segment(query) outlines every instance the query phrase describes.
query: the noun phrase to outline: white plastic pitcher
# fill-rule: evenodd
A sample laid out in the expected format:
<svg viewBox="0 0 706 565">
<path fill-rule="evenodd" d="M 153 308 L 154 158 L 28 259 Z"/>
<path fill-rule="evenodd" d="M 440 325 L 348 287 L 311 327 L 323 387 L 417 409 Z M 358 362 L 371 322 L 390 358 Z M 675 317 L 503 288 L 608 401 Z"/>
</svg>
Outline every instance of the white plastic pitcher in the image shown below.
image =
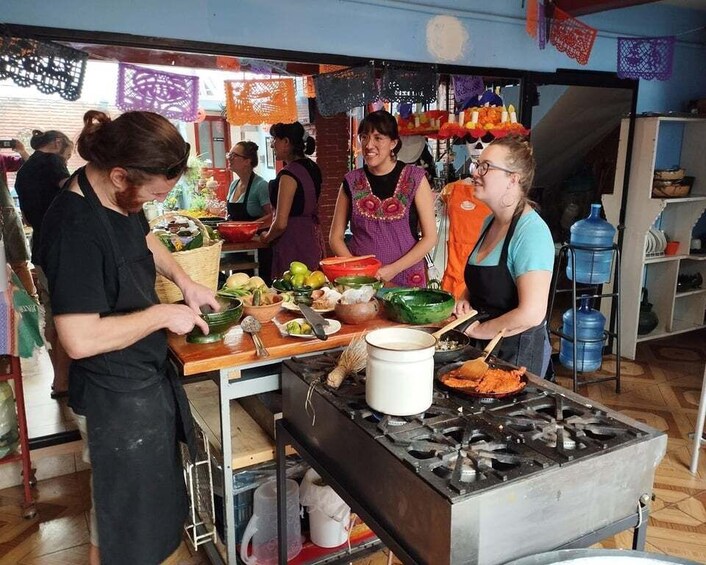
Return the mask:
<svg viewBox="0 0 706 565">
<path fill-rule="evenodd" d="M 249 565 L 263 565 L 276 564 L 278 560 L 277 507 L 277 487 L 276 480 L 271 480 L 262 485 L 255 490 L 253 504 L 253 514 L 244 532 L 240 550 L 240 556 L 243 562 Z M 286 483 L 287 497 L 287 556 L 288 560 L 298 555 L 302 548 L 299 496 L 299 485 L 293 480 L 287 479 Z M 247 552 L 252 541 L 252 553 Z"/>
</svg>

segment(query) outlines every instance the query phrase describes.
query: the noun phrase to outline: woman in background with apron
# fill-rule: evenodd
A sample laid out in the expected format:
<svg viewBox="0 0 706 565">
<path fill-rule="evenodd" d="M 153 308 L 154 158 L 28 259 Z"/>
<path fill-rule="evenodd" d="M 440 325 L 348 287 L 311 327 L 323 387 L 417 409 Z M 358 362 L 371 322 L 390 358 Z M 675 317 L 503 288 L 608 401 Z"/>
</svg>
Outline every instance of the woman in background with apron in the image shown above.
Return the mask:
<svg viewBox="0 0 706 565">
<path fill-rule="evenodd" d="M 525 367 L 535 375 L 544 376 L 549 362 L 548 337 L 545 319 L 554 261 L 554 245 L 549 228 L 532 206 L 527 196 L 533 181 L 535 164 L 531 146 L 526 139 L 518 136 L 508 136 L 494 140 L 473 164 L 473 178 L 476 198 L 487 205 L 493 214 L 486 219 L 480 238 L 469 256 L 464 275 L 466 290 L 453 311 L 458 317 L 474 309 L 491 316 L 487 321 L 471 325 L 465 332 L 483 344 L 504 327 L 506 331 L 497 356 L 511 364 Z"/>
<path fill-rule="evenodd" d="M 84 128 L 77 141 L 78 152 L 88 163 L 70 178 L 45 215 L 39 252 L 47 276 L 58 334 L 72 360 L 69 378 L 69 403 L 87 440 L 93 474 L 93 507 L 89 561 L 93 565 L 153 565 L 163 561 L 180 546 L 188 507 L 179 440 L 188 441 L 192 457 L 196 457 L 190 410 L 182 385 L 167 365 L 167 330 L 183 336 L 197 325 L 206 333 L 209 329 L 199 315 L 201 305 L 219 309 L 213 291 L 191 280 L 163 245 L 150 231 L 141 206 L 149 200 L 164 201 L 186 168 L 190 148 L 169 120 L 149 112 L 126 112 L 113 121 L 104 112 L 90 111 L 84 115 Z M 173 281 L 182 291 L 186 304 L 159 304 L 154 286 L 156 271 Z"/>
<path fill-rule="evenodd" d="M 270 202 L 267 181 L 255 173 L 254 169 L 258 166 L 258 145 L 251 141 L 243 141 L 236 144 L 226 156 L 231 171 L 239 177 L 229 187 L 227 198 L 228 219 L 232 221 L 260 221 L 267 225 L 271 224 L 272 214 L 272 206 Z"/>
<path fill-rule="evenodd" d="M 272 264 L 271 273 L 273 277 L 281 277 L 292 261 L 302 262 L 312 271 L 319 269 L 319 262 L 323 257 L 324 247 L 318 214 L 318 199 L 321 191 L 322 177 L 321 170 L 314 161 L 306 157 L 314 152 L 316 144 L 314 138 L 308 135 L 301 123 L 295 122 L 290 124 L 278 123 L 271 127 L 272 145 L 277 160 L 284 161 L 286 165 L 278 174 L 275 180 L 270 182 L 270 199 L 275 209 L 273 221 L 268 231 L 261 237 L 261 241 L 272 244 Z"/>
<path fill-rule="evenodd" d="M 263 228 L 267 229 L 272 221 L 272 206 L 270 202 L 268 185 L 267 181 L 254 172 L 259 162 L 258 152 L 259 146 L 251 141 L 241 141 L 234 146 L 226 156 L 230 170 L 239 177 L 230 185 L 227 196 L 227 204 L 228 220 L 233 221 L 254 221 L 262 223 Z M 270 247 L 263 247 L 258 250 L 259 275 L 268 285 L 271 281 L 271 271 L 272 253 Z"/>
</svg>

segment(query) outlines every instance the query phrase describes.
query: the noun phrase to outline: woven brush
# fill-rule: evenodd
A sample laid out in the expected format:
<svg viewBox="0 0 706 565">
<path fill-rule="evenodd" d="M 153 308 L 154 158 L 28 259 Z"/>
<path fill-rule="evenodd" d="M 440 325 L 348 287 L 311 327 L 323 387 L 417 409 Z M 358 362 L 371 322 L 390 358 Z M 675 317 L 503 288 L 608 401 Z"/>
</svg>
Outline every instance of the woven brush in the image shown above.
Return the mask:
<svg viewBox="0 0 706 565">
<path fill-rule="evenodd" d="M 362 335 L 354 338 L 342 353 L 335 368 L 328 374 L 326 384 L 332 388 L 337 389 L 348 375 L 357 373 L 365 368 L 367 361 L 367 352 L 366 343 Z"/>
</svg>

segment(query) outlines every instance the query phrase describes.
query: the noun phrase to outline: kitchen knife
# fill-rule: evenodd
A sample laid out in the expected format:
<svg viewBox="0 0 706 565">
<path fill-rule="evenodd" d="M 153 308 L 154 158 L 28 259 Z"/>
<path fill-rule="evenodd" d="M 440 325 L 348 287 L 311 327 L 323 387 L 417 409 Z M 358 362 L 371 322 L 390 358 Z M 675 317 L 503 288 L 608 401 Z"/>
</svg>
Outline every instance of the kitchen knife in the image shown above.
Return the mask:
<svg viewBox="0 0 706 565">
<path fill-rule="evenodd" d="M 317 338 L 324 341 L 327 340 L 328 336 L 325 332 L 324 327 L 330 323 L 324 318 L 324 317 L 317 313 L 310 307 L 304 304 L 299 304 L 299 308 L 307 321 L 311 326 L 314 334 Z"/>
</svg>

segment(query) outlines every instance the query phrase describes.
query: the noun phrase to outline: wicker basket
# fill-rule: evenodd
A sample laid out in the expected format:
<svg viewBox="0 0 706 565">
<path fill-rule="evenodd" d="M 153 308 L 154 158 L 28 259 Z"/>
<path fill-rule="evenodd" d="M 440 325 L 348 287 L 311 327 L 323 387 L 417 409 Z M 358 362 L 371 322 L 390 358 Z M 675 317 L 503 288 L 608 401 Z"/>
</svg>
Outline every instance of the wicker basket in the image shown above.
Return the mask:
<svg viewBox="0 0 706 565">
<path fill-rule="evenodd" d="M 210 288 L 215 292 L 217 288 L 222 242 L 214 240 L 210 237 L 207 229 L 197 218 L 189 217 L 197 226 L 203 234 L 203 246 L 192 250 L 175 252 L 171 255 L 176 261 L 193 280 Z M 160 303 L 173 303 L 183 299 L 183 295 L 178 287 L 164 276 L 157 274 L 155 287 Z M 176 218 L 179 214 L 167 213 L 150 221 L 150 228 L 166 219 Z"/>
</svg>

